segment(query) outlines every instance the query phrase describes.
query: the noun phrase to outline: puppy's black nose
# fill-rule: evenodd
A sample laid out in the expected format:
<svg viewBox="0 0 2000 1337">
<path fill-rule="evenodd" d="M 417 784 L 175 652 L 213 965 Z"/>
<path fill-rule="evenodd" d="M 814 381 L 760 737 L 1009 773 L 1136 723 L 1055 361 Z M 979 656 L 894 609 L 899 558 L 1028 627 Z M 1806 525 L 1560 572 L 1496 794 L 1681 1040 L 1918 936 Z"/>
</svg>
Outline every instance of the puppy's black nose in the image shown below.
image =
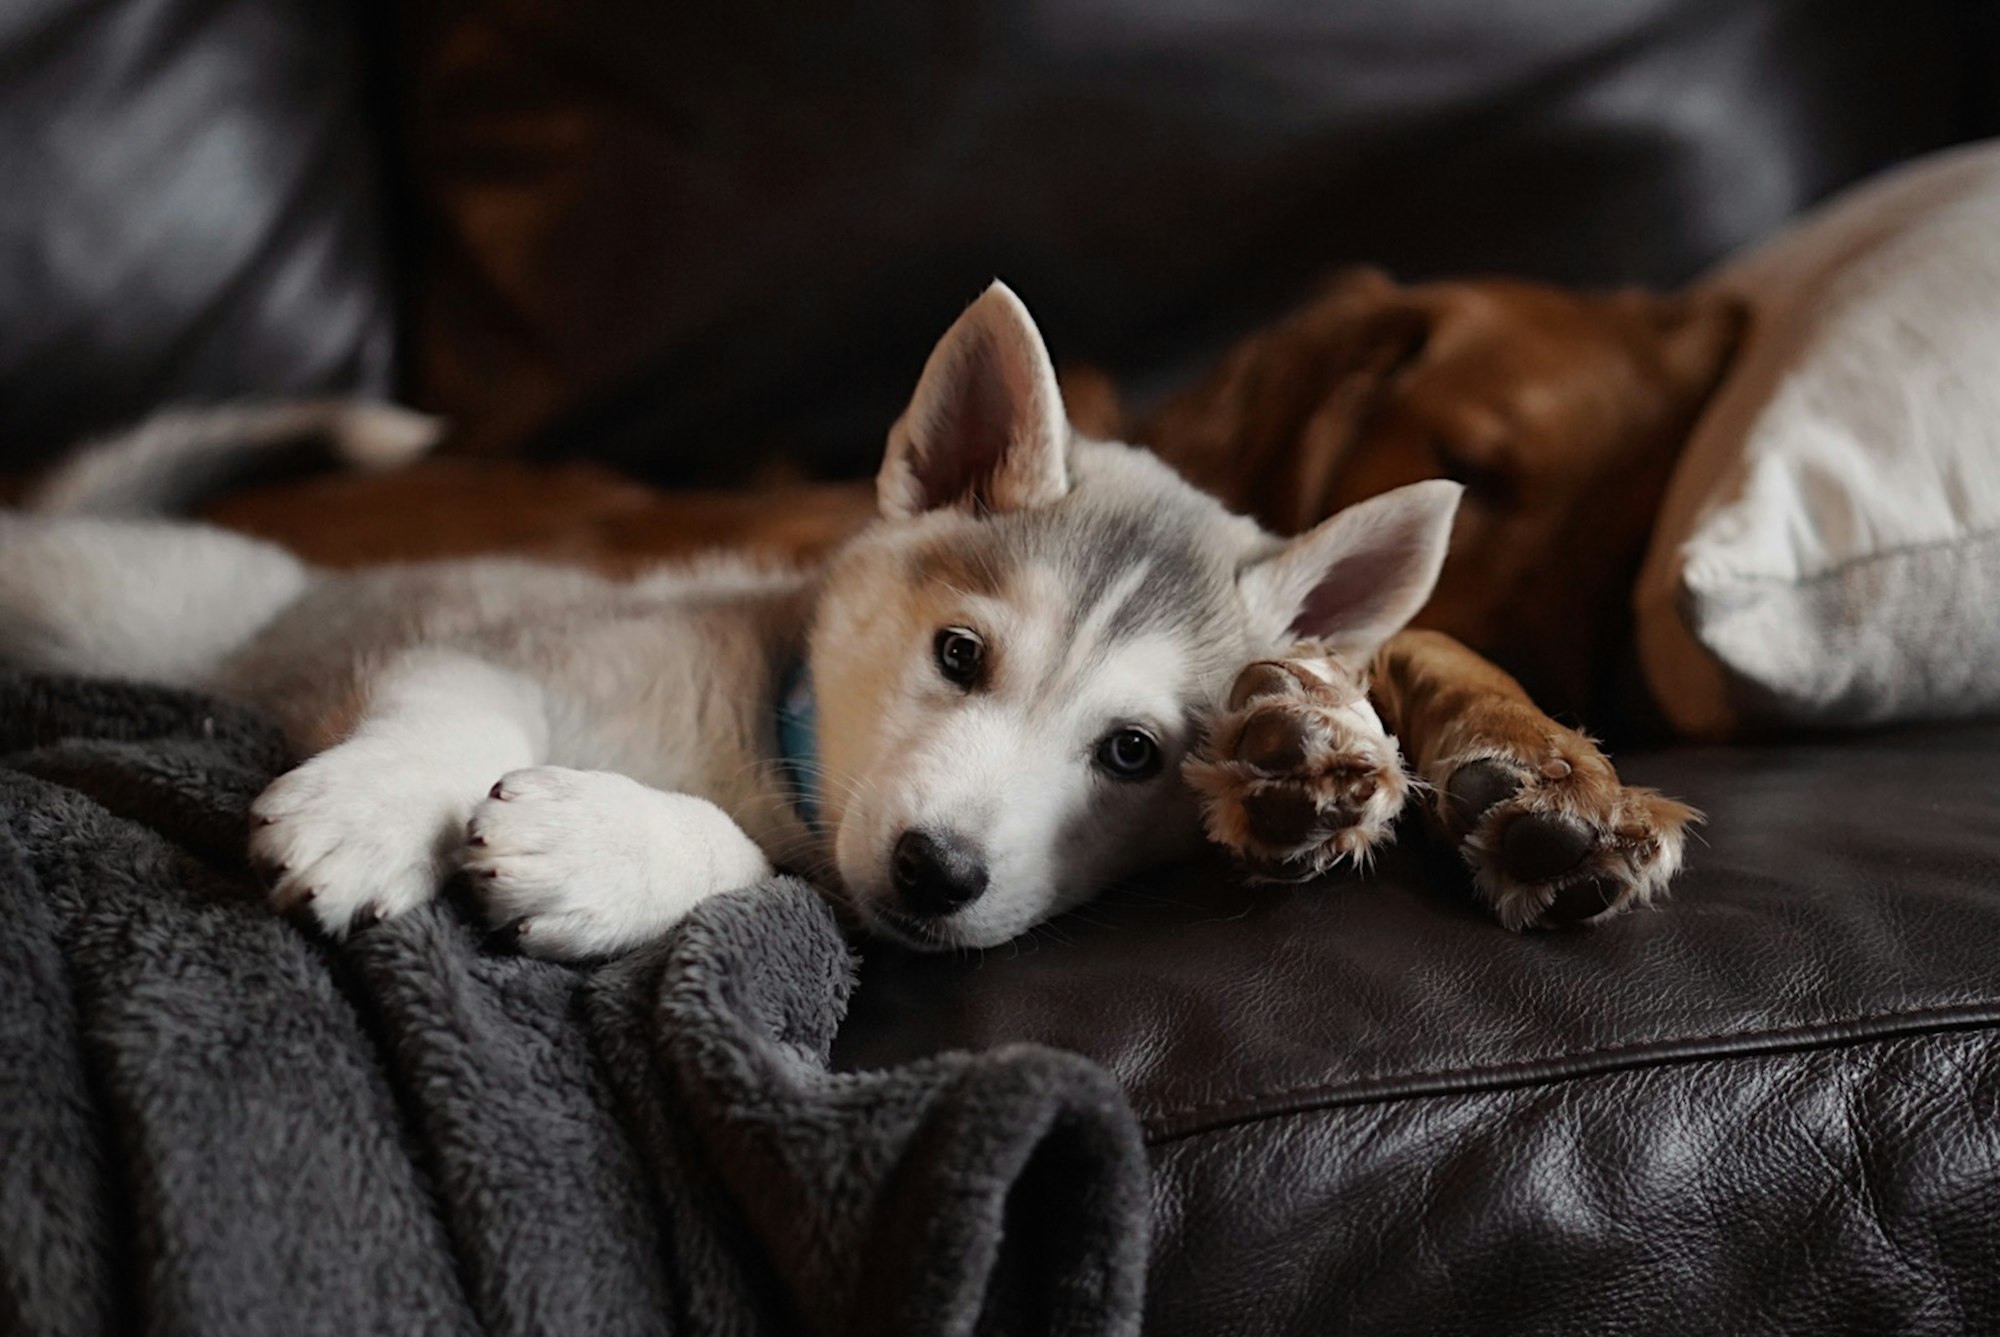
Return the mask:
<svg viewBox="0 0 2000 1337">
<path fill-rule="evenodd" d="M 892 880 L 899 900 L 906 913 L 928 918 L 947 916 L 979 897 L 988 884 L 987 870 L 975 846 L 955 835 L 914 829 L 904 832 L 895 845 L 892 862 Z"/>
</svg>

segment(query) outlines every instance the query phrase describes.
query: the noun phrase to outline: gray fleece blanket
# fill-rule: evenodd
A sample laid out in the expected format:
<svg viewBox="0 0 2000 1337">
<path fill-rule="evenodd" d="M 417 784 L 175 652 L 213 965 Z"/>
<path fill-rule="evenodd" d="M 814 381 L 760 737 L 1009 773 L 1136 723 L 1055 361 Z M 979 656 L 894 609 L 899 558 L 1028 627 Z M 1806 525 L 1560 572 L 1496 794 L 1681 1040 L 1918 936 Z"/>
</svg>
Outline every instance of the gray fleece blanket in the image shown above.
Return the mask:
<svg viewBox="0 0 2000 1337">
<path fill-rule="evenodd" d="M 1117 1086 L 1081 1058 L 1026 1046 L 943 1056 L 891 1072 L 832 1073 L 826 1058 L 854 978 L 854 961 L 829 911 L 808 887 L 788 880 L 711 901 L 657 948 L 585 971 L 493 951 L 448 901 L 332 946 L 268 912 L 242 860 L 246 805 L 289 758 L 270 724 L 229 704 L 161 689 L 0 675 L 0 1332 L 391 1333 L 1039 1333 L 1136 1331 L 1146 1256 L 1147 1176 L 1136 1124 Z"/>
</svg>

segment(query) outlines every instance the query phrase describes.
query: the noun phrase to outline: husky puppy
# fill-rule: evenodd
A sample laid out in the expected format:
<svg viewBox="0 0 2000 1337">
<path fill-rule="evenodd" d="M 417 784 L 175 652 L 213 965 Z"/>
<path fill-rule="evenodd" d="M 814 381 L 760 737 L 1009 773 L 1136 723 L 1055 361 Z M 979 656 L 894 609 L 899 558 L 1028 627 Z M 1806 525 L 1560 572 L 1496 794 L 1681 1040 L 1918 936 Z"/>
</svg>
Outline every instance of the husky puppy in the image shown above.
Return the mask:
<svg viewBox="0 0 2000 1337">
<path fill-rule="evenodd" d="M 525 951 L 561 959 L 615 952 L 660 934 L 700 900 L 792 865 L 833 885 L 868 929 L 925 948 L 996 945 L 1146 865 L 1190 851 L 1202 824 L 1183 770 L 1243 666 L 1312 636 L 1362 664 L 1423 605 L 1442 563 L 1459 488 L 1436 480 L 1382 495 L 1283 542 L 1194 489 L 1148 452 L 1075 434 L 1039 332 L 1015 295 L 997 282 L 953 325 L 930 357 L 878 475 L 880 518 L 819 569 L 773 571 L 723 559 L 618 583 L 586 572 L 501 559 L 326 572 L 265 543 L 199 524 L 90 515 L 175 491 L 161 482 L 228 453 L 193 430 L 160 430 L 81 460 L 43 492 L 37 513 L 0 515 L 0 656 L 19 667 L 154 679 L 237 696 L 275 714 L 305 761 L 266 789 L 252 807 L 251 851 L 279 909 L 305 913 L 334 936 L 422 905 L 462 869 L 493 923 L 511 927 Z M 394 410 L 349 410 L 349 456 L 388 462 L 421 448 L 422 426 Z"/>
</svg>

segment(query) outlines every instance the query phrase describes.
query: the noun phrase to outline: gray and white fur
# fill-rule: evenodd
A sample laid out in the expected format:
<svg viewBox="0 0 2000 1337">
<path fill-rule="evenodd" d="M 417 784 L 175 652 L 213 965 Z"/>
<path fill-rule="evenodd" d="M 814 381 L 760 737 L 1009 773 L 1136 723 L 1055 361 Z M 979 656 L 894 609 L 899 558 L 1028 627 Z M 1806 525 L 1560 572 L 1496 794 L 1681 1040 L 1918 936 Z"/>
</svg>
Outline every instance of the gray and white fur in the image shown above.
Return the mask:
<svg viewBox="0 0 2000 1337">
<path fill-rule="evenodd" d="M 779 863 L 819 875 L 871 930 L 923 947 L 991 946 L 1202 839 L 1194 798 L 1179 775 L 1239 668 L 1309 635 L 1363 660 L 1424 603 L 1442 560 L 1459 489 L 1438 481 L 1386 493 L 1285 542 L 1196 491 L 1144 450 L 1080 438 L 1067 422 L 1048 355 L 1024 306 L 997 282 L 950 329 L 931 356 L 878 475 L 880 518 L 818 568 L 773 570 L 722 558 L 618 582 L 577 570 L 495 558 L 324 572 L 267 543 L 197 524 L 128 515 L 283 433 L 201 430 L 192 418 L 100 449 L 47 485 L 36 513 L 0 512 L 0 659 L 35 669 L 158 680 L 238 696 L 275 714 L 306 759 L 253 805 L 252 856 L 269 875 L 276 907 L 306 912 L 333 935 L 422 904 L 462 869 L 494 924 L 514 927 L 524 950 L 565 959 L 621 950 L 660 934 L 703 897 L 762 880 Z M 819 825 L 805 823 L 778 756 L 775 701 L 789 667 L 803 659 L 817 694 Z M 335 412 L 347 457 L 387 461 L 427 445 L 429 422 L 393 409 Z"/>
</svg>

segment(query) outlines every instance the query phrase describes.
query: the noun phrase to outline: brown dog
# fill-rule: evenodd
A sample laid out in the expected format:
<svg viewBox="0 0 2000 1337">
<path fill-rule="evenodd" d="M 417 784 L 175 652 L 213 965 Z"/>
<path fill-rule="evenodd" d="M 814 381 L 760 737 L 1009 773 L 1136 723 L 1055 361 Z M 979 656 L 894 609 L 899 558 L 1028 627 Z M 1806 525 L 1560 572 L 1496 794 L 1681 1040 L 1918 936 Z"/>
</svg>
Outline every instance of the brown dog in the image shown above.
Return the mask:
<svg viewBox="0 0 2000 1337">
<path fill-rule="evenodd" d="M 1327 747 L 1326 713 L 1364 677 L 1430 799 L 1431 816 L 1460 850 L 1494 912 L 1511 927 L 1601 918 L 1659 893 L 1677 868 L 1691 809 L 1650 791 L 1624 786 L 1593 741 L 1544 712 L 1583 709 L 1625 653 L 1630 585 L 1678 450 L 1726 366 L 1744 321 L 1723 299 L 1584 294 L 1501 279 L 1399 287 L 1375 271 L 1343 273 L 1313 303 L 1242 343 L 1202 382 L 1129 429 L 1101 377 L 1066 379 L 1070 413 L 1084 431 L 1147 443 L 1205 488 L 1281 532 L 1295 532 L 1347 504 L 1421 478 L 1452 477 L 1468 487 L 1442 578 L 1417 626 L 1389 642 L 1373 666 L 1324 666 L 1308 648 L 1297 662 L 1247 669 L 1214 748 L 1243 778 L 1220 802 L 1241 807 L 1220 822 L 1247 860 L 1274 874 L 1322 866 L 1367 781 Z M 801 559 L 829 549 L 870 514 L 868 488 L 791 486 L 754 495 L 657 492 L 588 465 L 546 467 L 443 459 L 395 475 L 330 477 L 225 499 L 213 518 L 286 544 L 310 559 L 334 565 L 501 550 L 622 569 L 710 547 L 764 547 Z"/>
<path fill-rule="evenodd" d="M 1744 325 L 1740 307 L 1721 298 L 1664 298 L 1636 291 L 1597 296 L 1504 279 L 1398 287 L 1377 271 L 1356 270 L 1337 277 L 1319 300 L 1239 345 L 1203 383 L 1165 405 L 1133 433 L 1203 487 L 1282 533 L 1293 533 L 1338 508 L 1419 478 L 1450 477 L 1468 486 L 1443 579 L 1420 621 L 1506 665 L 1546 704 L 1564 712 L 1584 709 L 1625 648 L 1631 585 L 1678 450 L 1726 366 Z"/>
<path fill-rule="evenodd" d="M 1430 794 L 1433 820 L 1459 848 L 1486 900 L 1509 926 L 1590 920 L 1650 900 L 1676 872 L 1692 810 L 1652 791 L 1624 786 L 1592 739 L 1551 719 L 1538 700 L 1564 711 L 1581 710 L 1615 672 L 1628 638 L 1630 588 L 1679 449 L 1724 371 L 1745 324 L 1742 309 L 1725 299 L 1581 294 L 1506 280 L 1399 287 L 1374 270 L 1340 275 L 1317 301 L 1238 346 L 1203 383 L 1169 403 L 1134 432 L 1206 488 L 1286 533 L 1343 506 L 1420 478 L 1451 477 L 1467 485 L 1441 581 L 1416 626 L 1388 642 L 1372 667 L 1372 696 Z M 1249 854 L 1280 863 L 1306 856 L 1351 803 L 1337 762 L 1297 789 L 1312 802 L 1266 800 L 1263 823 L 1246 813 Z M 1268 756 L 1294 758 L 1320 733 L 1310 675 L 1272 675 L 1279 714 L 1239 725 Z"/>
</svg>

